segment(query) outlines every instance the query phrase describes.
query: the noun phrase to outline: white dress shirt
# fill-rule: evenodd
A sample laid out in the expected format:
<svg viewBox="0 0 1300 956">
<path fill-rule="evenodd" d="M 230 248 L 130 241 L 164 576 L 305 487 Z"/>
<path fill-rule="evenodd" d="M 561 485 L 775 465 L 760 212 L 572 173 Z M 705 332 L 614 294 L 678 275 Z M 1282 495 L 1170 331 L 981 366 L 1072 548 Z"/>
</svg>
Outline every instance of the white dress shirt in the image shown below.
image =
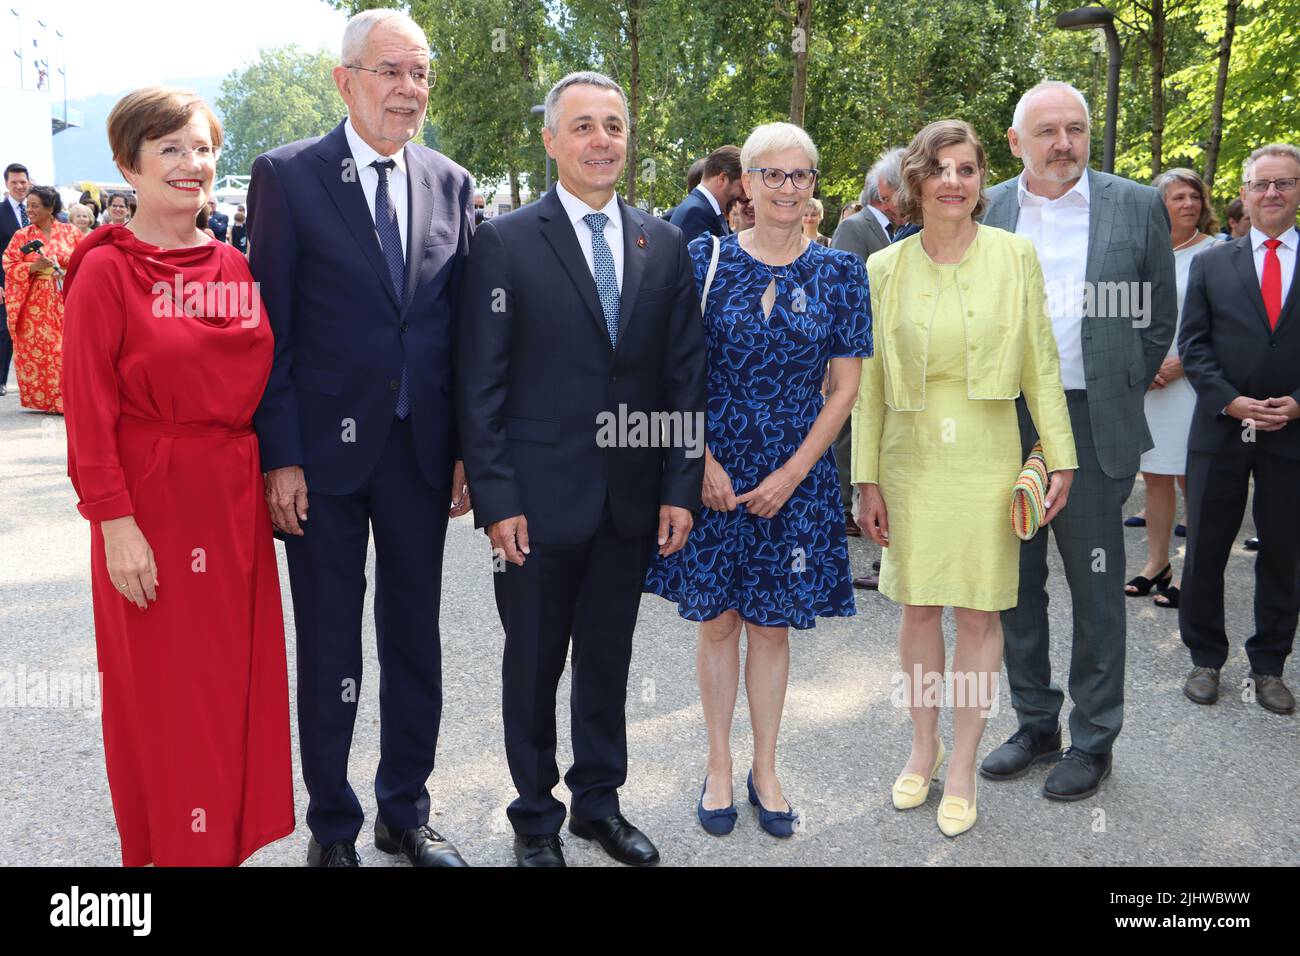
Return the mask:
<svg viewBox="0 0 1300 956">
<path fill-rule="evenodd" d="M 1281 269 L 1281 303 L 1285 307 L 1294 276 L 1297 258 L 1297 247 L 1300 237 L 1297 228 L 1293 226 L 1277 237 L 1282 243 L 1276 250 Z M 1264 264 L 1267 251 L 1263 243 L 1270 237 L 1252 225 L 1249 235 L 1254 257 L 1255 270 L 1262 290 Z"/>
<path fill-rule="evenodd" d="M 891 235 L 892 224 L 886 214 L 869 204 L 864 206 L 864 210 L 872 213 L 888 238 Z"/>
<path fill-rule="evenodd" d="M 409 191 L 404 149 L 389 157 L 382 156 L 364 141 L 355 130 L 349 117 L 345 122 L 344 129 L 350 152 L 357 165 L 357 176 L 364 193 L 367 207 L 373 223 L 375 216 L 375 202 L 379 178 L 378 170 L 369 165 L 377 159 L 392 159 L 397 165 L 388 171 L 389 195 L 395 209 L 405 261 L 409 262 L 407 233 L 408 223 Z"/>
<path fill-rule="evenodd" d="M 19 207 L 25 207 L 25 202 L 21 203 L 13 197 L 6 194 L 5 199 L 10 205 L 15 218 L 21 227 L 23 222 L 23 213 Z"/>
<path fill-rule="evenodd" d="M 562 183 L 557 183 L 556 192 L 574 229 L 579 244 L 594 279 L 594 255 L 592 247 L 592 231 L 582 217 L 599 211 L 609 217 L 603 232 L 612 254 L 618 287 L 621 293 L 623 278 L 624 248 L 621 217 L 616 194 L 612 195 L 606 205 L 597 211 L 567 190 Z"/>
<path fill-rule="evenodd" d="M 1089 235 L 1090 195 L 1086 170 L 1074 186 L 1058 199 L 1051 200 L 1028 191 L 1023 171 L 1018 181 L 1018 199 L 1020 210 L 1016 232 L 1033 242 L 1043 271 L 1053 329 L 1059 352 L 1063 388 L 1070 390 L 1080 390 L 1086 387 L 1081 337 Z"/>
<path fill-rule="evenodd" d="M 718 202 L 712 193 L 701 183 L 695 187 L 695 191 L 702 194 L 714 211 L 716 215 L 722 216 L 722 211 Z"/>
</svg>

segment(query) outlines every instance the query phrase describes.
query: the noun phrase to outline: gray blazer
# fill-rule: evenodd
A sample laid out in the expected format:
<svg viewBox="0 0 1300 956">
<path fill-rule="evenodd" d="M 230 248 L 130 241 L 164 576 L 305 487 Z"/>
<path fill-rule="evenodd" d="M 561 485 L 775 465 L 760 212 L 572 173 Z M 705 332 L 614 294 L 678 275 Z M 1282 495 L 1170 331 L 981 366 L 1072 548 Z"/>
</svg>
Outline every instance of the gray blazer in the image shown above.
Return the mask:
<svg viewBox="0 0 1300 956">
<path fill-rule="evenodd" d="M 1090 216 L 1086 278 L 1098 307 L 1085 314 L 1082 325 L 1082 352 L 1093 440 L 1102 471 L 1113 479 L 1136 475 L 1141 454 L 1154 446 L 1145 418 L 1144 395 L 1167 354 L 1175 333 L 1178 308 L 1169 216 L 1158 191 L 1117 176 L 1089 170 Z M 984 219 L 985 224 L 1015 232 L 1019 216 L 1018 177 L 988 189 L 990 203 Z"/>
<path fill-rule="evenodd" d="M 865 263 L 869 255 L 889 245 L 890 240 L 873 214 L 865 208 L 857 214 L 841 221 L 837 227 L 831 241 L 832 248 L 845 250 L 854 253 Z"/>
</svg>

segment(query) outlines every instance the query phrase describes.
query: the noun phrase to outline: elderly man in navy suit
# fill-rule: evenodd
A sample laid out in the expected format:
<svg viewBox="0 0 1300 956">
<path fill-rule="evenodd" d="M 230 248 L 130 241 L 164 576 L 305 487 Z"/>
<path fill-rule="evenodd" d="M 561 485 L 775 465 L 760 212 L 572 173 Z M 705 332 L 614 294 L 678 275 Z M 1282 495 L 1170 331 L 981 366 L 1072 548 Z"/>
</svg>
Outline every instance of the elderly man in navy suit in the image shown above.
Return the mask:
<svg viewBox="0 0 1300 956">
<path fill-rule="evenodd" d="M 418 25 L 397 10 L 368 10 L 347 24 L 335 78 L 349 117 L 325 137 L 289 144 L 256 158 L 249 194 L 250 263 L 275 331 L 275 360 L 263 400 L 255 417 L 273 522 L 285 538 L 297 632 L 298 714 L 303 773 L 309 796 L 309 866 L 355 866 L 363 809 L 346 778 L 361 672 L 361 629 L 369 530 L 376 534 L 375 617 L 380 668 L 380 758 L 376 775 L 375 846 L 422 866 L 464 866 L 454 846 L 428 826 L 431 799 L 425 785 L 434 765 L 442 701 L 439 613 L 442 555 L 448 518 L 470 510 L 458 453 L 452 394 L 453 312 L 473 225 L 472 184 L 467 171 L 415 141 L 424 120 L 430 74 L 429 47 Z"/>
</svg>

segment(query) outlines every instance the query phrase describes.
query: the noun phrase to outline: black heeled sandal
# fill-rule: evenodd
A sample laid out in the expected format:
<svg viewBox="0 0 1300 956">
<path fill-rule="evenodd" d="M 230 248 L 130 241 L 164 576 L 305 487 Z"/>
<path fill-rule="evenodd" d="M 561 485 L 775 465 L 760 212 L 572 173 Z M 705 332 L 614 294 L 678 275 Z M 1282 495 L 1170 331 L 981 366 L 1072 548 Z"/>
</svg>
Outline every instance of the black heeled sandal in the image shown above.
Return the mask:
<svg viewBox="0 0 1300 956">
<path fill-rule="evenodd" d="M 1165 568 L 1153 579 L 1149 579 L 1140 575 L 1136 576 L 1125 584 L 1125 594 L 1129 597 L 1144 597 L 1149 594 L 1153 586 L 1163 593 L 1172 585 L 1172 564 L 1166 564 Z M 1136 589 L 1130 592 L 1129 588 Z"/>
<path fill-rule="evenodd" d="M 1153 599 L 1153 603 L 1157 606 L 1162 608 L 1175 609 L 1179 608 L 1179 587 L 1170 585 L 1161 589 Z"/>
</svg>

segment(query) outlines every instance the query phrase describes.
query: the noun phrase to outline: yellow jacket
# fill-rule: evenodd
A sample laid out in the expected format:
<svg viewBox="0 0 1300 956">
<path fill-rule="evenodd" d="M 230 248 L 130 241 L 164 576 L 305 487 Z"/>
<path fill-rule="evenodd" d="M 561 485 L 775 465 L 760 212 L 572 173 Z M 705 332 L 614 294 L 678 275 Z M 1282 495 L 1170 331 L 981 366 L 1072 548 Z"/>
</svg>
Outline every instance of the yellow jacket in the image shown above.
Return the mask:
<svg viewBox="0 0 1300 956">
<path fill-rule="evenodd" d="M 1077 468 L 1076 450 L 1060 374 L 1059 356 L 1048 311 L 1042 271 L 1031 240 L 1006 231 L 979 224 L 977 234 L 956 270 L 958 296 L 962 304 L 967 346 L 967 389 L 971 400 L 1013 400 L 1023 394 L 1039 433 L 1049 471 Z M 919 233 L 872 255 L 867 262 L 873 321 L 874 356 L 863 363 L 858 399 L 852 414 L 852 482 L 877 483 L 880 441 L 887 407 L 896 412 L 921 411 L 925 406 L 925 380 L 930 331 L 941 283 L 940 271 L 923 249 Z"/>
</svg>

